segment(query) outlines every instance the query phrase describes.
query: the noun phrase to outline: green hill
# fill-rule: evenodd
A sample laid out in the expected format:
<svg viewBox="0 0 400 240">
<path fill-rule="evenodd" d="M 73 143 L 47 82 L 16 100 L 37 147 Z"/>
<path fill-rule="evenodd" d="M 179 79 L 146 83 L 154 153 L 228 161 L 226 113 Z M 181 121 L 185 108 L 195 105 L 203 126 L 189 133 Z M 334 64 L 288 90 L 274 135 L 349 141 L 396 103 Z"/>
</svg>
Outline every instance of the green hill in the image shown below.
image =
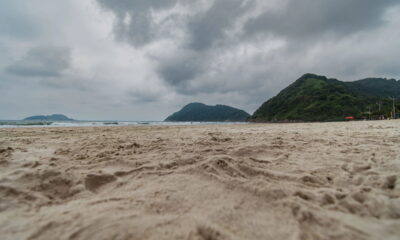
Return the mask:
<svg viewBox="0 0 400 240">
<path fill-rule="evenodd" d="M 393 79 L 377 78 L 367 78 L 361 80 L 350 82 L 345 82 L 346 85 L 355 91 L 364 94 L 372 96 L 390 97 L 395 96 L 396 98 L 400 98 L 400 80 L 397 81 Z"/>
<path fill-rule="evenodd" d="M 221 105 L 211 106 L 200 103 L 191 103 L 183 107 L 180 111 L 179 111 L 166 118 L 165 121 L 189 121 L 212 122 L 224 122 L 229 121 L 233 122 L 242 121 L 246 121 L 250 115 L 244 111 L 239 109 L 234 108 L 229 106 Z"/>
<path fill-rule="evenodd" d="M 386 92 L 386 83 L 379 79 L 378 81 L 383 87 L 374 89 L 371 87 L 371 80 L 362 80 L 348 83 L 313 74 L 305 74 L 288 87 L 283 90 L 276 96 L 267 101 L 251 116 L 250 121 L 260 122 L 281 121 L 339 121 L 344 120 L 346 116 L 352 116 L 358 119 L 371 117 L 390 116 L 391 106 L 391 100 L 386 96 L 392 94 L 388 89 Z"/>
<path fill-rule="evenodd" d="M 28 117 L 22 120 L 29 121 L 73 121 L 75 120 L 67 117 L 67 116 L 60 114 L 55 114 L 51 115 L 39 115 Z"/>
</svg>

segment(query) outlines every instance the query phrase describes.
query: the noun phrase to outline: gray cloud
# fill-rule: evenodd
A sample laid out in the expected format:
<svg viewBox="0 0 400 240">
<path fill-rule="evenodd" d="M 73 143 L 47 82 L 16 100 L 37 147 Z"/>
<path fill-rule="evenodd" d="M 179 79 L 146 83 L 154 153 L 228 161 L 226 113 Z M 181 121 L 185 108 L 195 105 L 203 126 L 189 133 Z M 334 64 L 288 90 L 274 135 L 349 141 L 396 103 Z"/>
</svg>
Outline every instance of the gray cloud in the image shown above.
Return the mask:
<svg viewBox="0 0 400 240">
<path fill-rule="evenodd" d="M 153 19 L 160 11 L 168 15 L 168 11 L 177 5 L 185 5 L 186 1 L 142 1 L 138 0 L 121 2 L 98 0 L 103 7 L 114 13 L 118 20 L 113 29 L 118 38 L 129 42 L 133 46 L 139 49 L 152 42 L 161 43 L 166 39 L 174 41 L 174 46 L 166 54 L 161 51 L 151 52 L 152 59 L 156 61 L 155 70 L 159 77 L 181 94 L 195 95 L 207 92 L 223 93 L 240 91 L 244 94 L 262 95 L 261 91 L 273 92 L 265 86 L 280 88 L 293 79 L 278 79 L 280 77 L 294 78 L 306 72 L 323 69 L 324 65 L 313 65 L 314 59 L 310 58 L 306 61 L 305 57 L 316 50 L 315 46 L 344 41 L 359 33 L 371 31 L 385 24 L 383 17 L 387 9 L 398 2 L 394 0 L 340 0 L 336 1 L 324 0 L 319 1 L 303 0 L 271 1 L 264 5 L 262 1 L 252 0 L 243 1 L 237 0 L 223 0 L 207 1 L 208 7 L 201 9 L 192 9 L 193 13 L 180 18 L 175 16 L 183 13 L 172 12 L 170 20 L 175 21 L 175 28 L 170 26 L 170 31 L 182 31 L 184 36 L 175 37 L 164 33 L 166 25 Z M 265 84 L 269 81 L 278 81 L 273 84 Z M 128 14 L 130 21 L 125 21 Z M 254 93 L 255 87 L 260 92 Z M 349 69 L 342 68 L 343 73 Z M 291 70 L 291 75 L 285 72 Z"/>
<path fill-rule="evenodd" d="M 311 0 L 290 0 L 286 3 L 286 7 L 273 11 L 268 11 L 264 12 L 258 16 L 251 18 L 244 26 L 245 33 L 251 35 L 264 33 L 265 34 L 275 34 L 289 38 L 292 42 L 300 38 L 312 38 L 318 41 L 319 39 L 315 39 L 315 35 L 320 35 L 326 33 L 331 33 L 340 35 L 351 34 L 359 31 L 366 30 L 377 27 L 383 23 L 382 16 L 386 9 L 399 1 L 395 0 L 334 0 L 336 1 L 324 0 L 317 1 Z"/>
<path fill-rule="evenodd" d="M 204 54 L 192 51 L 182 51 L 182 52 L 171 55 L 164 59 L 157 59 L 159 64 L 157 70 L 158 75 L 165 81 L 169 84 L 173 86 L 179 86 L 184 88 L 188 81 L 203 73 L 203 71 L 205 68 L 206 62 L 204 62 Z"/>
<path fill-rule="evenodd" d="M 163 92 L 152 89 L 139 89 L 135 88 L 137 89 L 131 89 L 127 91 L 128 97 L 135 103 L 153 103 L 159 101 L 162 97 Z"/>
<path fill-rule="evenodd" d="M 243 14 L 250 9 L 251 3 L 252 2 L 239 0 L 218 0 L 213 2 L 212 6 L 204 12 L 200 12 L 190 19 L 187 24 L 188 38 L 189 43 L 187 47 L 194 50 L 199 51 L 205 50 L 213 46 L 217 41 L 225 38 L 225 32 L 234 26 L 236 20 Z"/>
<path fill-rule="evenodd" d="M 31 37 L 36 35 L 37 28 L 32 22 L 33 17 L 29 14 L 22 11 L 24 4 L 22 1 L 4 0 L 1 2 L 0 15 L 0 34 L 18 38 Z"/>
<path fill-rule="evenodd" d="M 3 0 L 0 9 L 0 90 L 3 98 L 0 102 L 0 118 L 23 117 L 40 113 L 61 112 L 79 119 L 134 119 L 161 120 L 188 102 L 196 101 L 211 104 L 227 104 L 252 112 L 264 101 L 273 96 L 304 73 L 311 72 L 345 80 L 351 80 L 372 77 L 400 78 L 398 57 L 400 53 L 400 2 L 396 0 L 123 0 L 65 1 L 41 0 L 41 4 L 26 0 Z"/>
<path fill-rule="evenodd" d="M 152 41 L 157 38 L 161 30 L 161 24 L 156 23 L 153 18 L 153 12 L 172 8 L 174 6 L 180 1 L 176 0 L 149 0 L 145 1 L 141 0 L 123 0 L 119 1 L 107 0 L 98 0 L 99 3 L 104 9 L 112 11 L 115 15 L 116 19 L 114 26 L 114 32 L 116 37 L 120 40 L 127 41 L 136 46 L 142 46 L 148 44 Z"/>
<path fill-rule="evenodd" d="M 148 11 L 151 9 L 158 10 L 162 9 L 169 8 L 174 5 L 179 1 L 177 0 L 121 0 L 117 1 L 111 0 L 98 0 L 98 1 L 102 6 L 115 12 L 119 14 L 117 15 L 122 15 L 129 14 L 133 12 L 139 12 Z"/>
<path fill-rule="evenodd" d="M 15 75 L 27 77 L 56 77 L 61 75 L 61 73 L 70 67 L 71 56 L 70 55 L 70 49 L 66 47 L 52 46 L 39 46 L 30 49 L 21 59 L 13 63 L 6 68 L 7 72 Z"/>
</svg>

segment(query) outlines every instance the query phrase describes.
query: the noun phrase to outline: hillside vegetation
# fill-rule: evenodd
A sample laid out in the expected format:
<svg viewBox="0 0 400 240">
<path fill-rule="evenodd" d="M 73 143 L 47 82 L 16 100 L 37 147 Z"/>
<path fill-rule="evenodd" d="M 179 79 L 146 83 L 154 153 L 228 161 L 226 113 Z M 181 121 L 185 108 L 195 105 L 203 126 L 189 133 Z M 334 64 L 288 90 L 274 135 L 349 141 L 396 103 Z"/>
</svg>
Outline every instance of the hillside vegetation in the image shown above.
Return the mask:
<svg viewBox="0 0 400 240">
<path fill-rule="evenodd" d="M 354 82 L 344 82 L 334 79 L 330 79 L 323 76 L 312 74 L 305 74 L 288 87 L 283 90 L 276 96 L 267 101 L 251 116 L 250 121 L 262 122 L 263 121 L 338 121 L 343 120 L 348 116 L 352 116 L 358 119 L 369 118 L 390 117 L 392 103 L 388 96 L 397 92 L 393 86 L 398 86 L 400 82 L 392 80 L 376 79 L 367 79 Z M 378 82 L 374 88 L 374 82 Z"/>
<path fill-rule="evenodd" d="M 224 122 L 229 121 L 231 122 L 246 121 L 250 115 L 244 111 L 239 109 L 224 105 L 219 105 L 211 106 L 200 103 L 191 103 L 183 107 L 180 111 L 179 111 L 166 118 L 165 121 L 192 121 L 207 122 L 205 121 L 212 122 Z"/>
<path fill-rule="evenodd" d="M 381 78 L 369 78 L 360 80 L 356 81 L 350 82 L 345 82 L 345 84 L 353 90 L 362 94 L 364 94 L 372 96 L 377 96 L 384 97 L 395 96 L 396 98 L 400 98 L 400 80 L 389 79 Z"/>
<path fill-rule="evenodd" d="M 28 117 L 22 120 L 29 121 L 73 121 L 74 119 L 69 118 L 66 116 L 62 114 L 54 114 L 50 115 L 39 115 Z"/>
</svg>

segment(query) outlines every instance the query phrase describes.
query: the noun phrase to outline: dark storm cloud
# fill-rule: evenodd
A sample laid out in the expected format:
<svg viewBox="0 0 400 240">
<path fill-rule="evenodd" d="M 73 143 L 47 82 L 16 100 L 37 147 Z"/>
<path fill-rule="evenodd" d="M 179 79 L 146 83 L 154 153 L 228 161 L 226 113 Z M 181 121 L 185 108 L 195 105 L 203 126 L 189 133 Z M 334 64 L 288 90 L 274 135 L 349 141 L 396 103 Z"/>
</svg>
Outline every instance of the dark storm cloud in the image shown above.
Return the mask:
<svg viewBox="0 0 400 240">
<path fill-rule="evenodd" d="M 232 28 L 238 18 L 248 10 L 250 9 L 250 2 L 245 2 L 241 0 L 219 0 L 214 2 L 210 8 L 207 11 L 196 14 L 193 18 L 190 19 L 187 25 L 187 29 L 189 36 L 189 42 L 188 47 L 193 50 L 200 51 L 208 49 L 217 41 L 224 38 L 225 31 L 230 28 Z"/>
<path fill-rule="evenodd" d="M 267 11 L 258 16 L 251 18 L 244 26 L 245 32 L 250 35 L 264 33 L 271 33 L 286 37 L 291 41 L 295 41 L 299 37 L 308 37 L 315 38 L 315 35 L 319 35 L 325 33 L 333 33 L 341 35 L 350 34 L 358 31 L 367 30 L 378 26 L 383 23 L 382 15 L 387 8 L 395 3 L 399 0 L 333 0 L 289 0 L 285 8 L 275 11 Z"/>
<path fill-rule="evenodd" d="M 26 77 L 56 77 L 61 75 L 63 71 L 64 71 L 70 67 L 71 56 L 70 49 L 66 47 L 54 46 L 39 46 L 30 49 L 22 58 L 8 66 L 6 69 L 7 72 L 11 74 Z"/>
<path fill-rule="evenodd" d="M 152 13 L 154 11 L 158 11 L 171 8 L 177 4 L 179 0 L 121 0 L 117 1 L 111 0 L 98 0 L 98 1 L 102 7 L 113 12 L 117 18 L 114 27 L 114 33 L 118 39 L 127 41 L 136 46 L 142 46 L 147 44 L 154 40 L 159 34 L 159 26 L 154 21 Z"/>
<path fill-rule="evenodd" d="M 169 84 L 175 86 L 184 86 L 187 82 L 187 80 L 192 79 L 202 73 L 205 66 L 204 57 L 202 53 L 191 51 L 185 51 L 169 56 L 165 59 L 156 59 L 159 63 L 157 70 L 157 73 Z"/>
<path fill-rule="evenodd" d="M 158 10 L 171 7 L 171 6 L 175 5 L 178 1 L 179 0 L 117 0 L 119 1 L 111 0 L 98 0 L 99 3 L 103 6 L 115 12 L 119 15 L 123 15 L 132 13 L 133 12 L 137 12 L 148 11 L 151 9 Z"/>
<path fill-rule="evenodd" d="M 207 1 L 208 7 L 201 9 L 191 9 L 187 1 L 172 0 L 164 1 L 126 0 L 122 1 L 98 0 L 101 6 L 115 14 L 116 18 L 114 32 L 118 39 L 128 41 L 133 46 L 139 49 L 151 43 L 156 43 L 164 39 L 170 39 L 171 35 L 166 34 L 164 23 L 155 21 L 154 15 L 162 11 L 168 11 L 179 5 L 188 7 L 194 14 L 180 13 L 174 12 L 170 19 L 176 23 L 175 27 L 184 32 L 183 38 L 173 38 L 176 48 L 161 56 L 157 56 L 157 51 L 152 53 L 153 60 L 156 60 L 155 71 L 161 79 L 181 93 L 186 94 L 195 94 L 207 91 L 223 93 L 229 91 L 254 91 L 253 88 L 263 89 L 260 85 L 261 78 L 279 81 L 276 76 L 288 76 L 282 71 L 288 71 L 283 65 L 294 65 L 313 50 L 312 45 L 316 43 L 324 43 L 323 35 L 331 33 L 329 41 L 339 41 L 358 32 L 371 30 L 384 24 L 383 15 L 387 9 L 399 1 L 393 0 L 384 0 L 380 1 L 372 0 L 322 0 L 318 1 L 306 0 L 270 1 L 274 8 L 254 0 L 243 1 L 239 0 L 223 0 Z M 284 40 L 287 44 L 269 54 L 261 49 L 248 55 L 248 48 L 261 48 L 270 41 L 274 43 L 273 37 Z M 303 42 L 297 53 L 293 53 L 289 44 Z M 301 74 L 302 67 L 290 70 L 296 74 Z M 248 46 L 241 52 L 239 48 L 244 45 Z M 312 58 L 309 64 L 314 64 Z M 172 27 L 170 31 L 177 30 Z"/>
<path fill-rule="evenodd" d="M 131 89 L 127 91 L 127 93 L 128 95 L 132 101 L 132 102 L 137 103 L 151 103 L 159 101 L 162 96 L 160 92 L 155 91 L 151 89 Z"/>
<path fill-rule="evenodd" d="M 65 1 L 41 0 L 40 4 L 30 0 L 2 0 L 0 5 L 0 91 L 4 100 L 0 102 L 0 116 L 17 116 L 15 109 L 25 109 L 26 116 L 45 109 L 58 111 L 70 106 L 70 111 L 88 119 L 107 118 L 112 115 L 116 118 L 131 119 L 140 115 L 148 119 L 162 119 L 177 107 L 191 101 L 197 101 L 213 104 L 218 103 L 232 105 L 252 112 L 264 101 L 276 94 L 306 72 L 316 73 L 343 80 L 350 80 L 372 77 L 400 78 L 400 40 L 400 0 L 93 0 L 85 1 L 77 0 Z M 136 103 L 152 104 L 152 109 Z M 45 102 L 53 104 L 52 106 L 42 106 Z M 73 53 L 69 48 L 60 46 L 73 46 Z M 82 102 L 91 103 L 85 107 Z"/>
</svg>

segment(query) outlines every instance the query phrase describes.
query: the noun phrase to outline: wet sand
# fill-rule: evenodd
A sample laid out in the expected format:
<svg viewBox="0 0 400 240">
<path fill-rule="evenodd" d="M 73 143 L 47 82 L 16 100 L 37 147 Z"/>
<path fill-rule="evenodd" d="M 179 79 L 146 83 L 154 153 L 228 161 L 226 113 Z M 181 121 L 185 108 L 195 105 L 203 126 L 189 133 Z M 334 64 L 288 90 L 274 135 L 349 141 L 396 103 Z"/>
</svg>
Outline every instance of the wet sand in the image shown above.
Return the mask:
<svg viewBox="0 0 400 240">
<path fill-rule="evenodd" d="M 400 121 L 377 121 L 371 122 L 224 125 L 192 126 L 87 127 L 73 128 L 34 128 L 0 129 L 0 235 L 2 240 L 27 239 L 186 239 L 194 240 L 249 239 L 400 239 Z"/>
</svg>

